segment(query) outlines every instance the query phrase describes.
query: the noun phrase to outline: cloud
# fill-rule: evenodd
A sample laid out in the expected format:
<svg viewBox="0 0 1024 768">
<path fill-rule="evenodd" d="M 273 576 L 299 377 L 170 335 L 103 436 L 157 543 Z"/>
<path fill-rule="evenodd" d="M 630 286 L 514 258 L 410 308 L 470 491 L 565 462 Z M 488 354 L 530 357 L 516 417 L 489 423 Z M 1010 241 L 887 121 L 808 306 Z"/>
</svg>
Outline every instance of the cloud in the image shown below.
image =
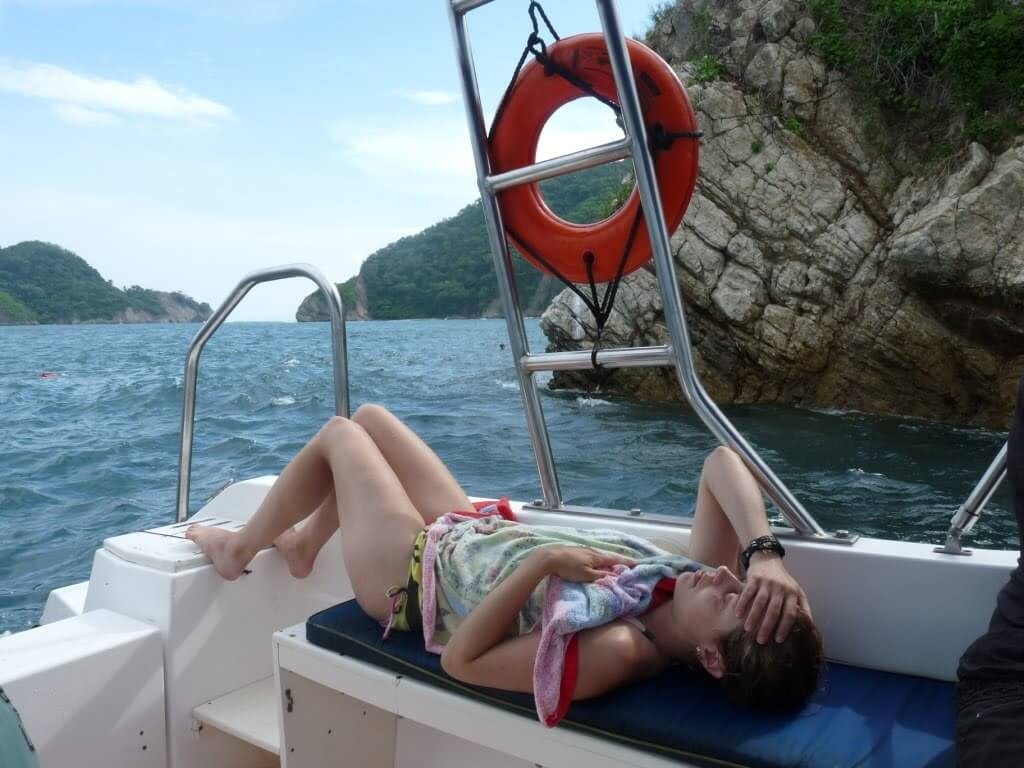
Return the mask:
<svg viewBox="0 0 1024 768">
<path fill-rule="evenodd" d="M 337 123 L 329 129 L 331 136 L 341 147 L 347 159 L 368 174 L 404 177 L 419 175 L 447 179 L 461 179 L 470 182 L 475 178 L 475 167 L 465 124 L 460 121 L 452 120 L 407 127 L 407 121 L 373 122 L 361 124 Z"/>
<path fill-rule="evenodd" d="M 460 119 L 406 120 L 365 118 L 338 121 L 329 128 L 330 136 L 341 148 L 347 160 L 369 175 L 393 177 L 398 184 L 407 184 L 418 179 L 456 186 L 474 197 L 476 173 L 466 122 Z M 546 125 L 538 142 L 537 159 L 542 160 L 606 143 L 622 137 L 623 133 L 618 127 L 610 110 L 595 101 L 591 104 L 582 99 L 558 111 Z"/>
<path fill-rule="evenodd" d="M 62 119 L 81 122 L 86 113 L 90 113 L 94 125 L 101 114 L 111 117 L 110 113 L 184 120 L 221 120 L 231 118 L 233 113 L 227 106 L 183 90 L 171 90 L 153 79 L 145 76 L 130 82 L 102 78 L 79 74 L 54 65 L 34 63 L 14 64 L 0 61 L 0 90 L 57 103 L 55 110 Z"/>
<path fill-rule="evenodd" d="M 117 122 L 118 118 L 111 113 L 94 110 L 74 104 L 60 103 L 53 106 L 53 111 L 62 121 L 76 125 L 103 125 Z"/>
<path fill-rule="evenodd" d="M 455 103 L 458 99 L 457 94 L 448 91 L 438 90 L 403 90 L 395 90 L 395 95 L 413 103 L 426 106 L 443 106 Z"/>
</svg>

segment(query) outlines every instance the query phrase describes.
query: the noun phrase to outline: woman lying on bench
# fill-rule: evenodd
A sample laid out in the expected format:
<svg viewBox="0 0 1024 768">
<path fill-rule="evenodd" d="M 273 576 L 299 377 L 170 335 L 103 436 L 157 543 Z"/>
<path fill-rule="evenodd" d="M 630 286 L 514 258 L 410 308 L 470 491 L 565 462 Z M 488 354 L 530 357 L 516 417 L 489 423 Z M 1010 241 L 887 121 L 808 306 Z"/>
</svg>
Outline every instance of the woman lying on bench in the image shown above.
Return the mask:
<svg viewBox="0 0 1024 768">
<path fill-rule="evenodd" d="M 539 710 L 544 679 L 535 674 L 535 660 L 551 638 L 546 623 L 541 633 L 541 616 L 551 619 L 550 575 L 562 578 L 555 585 L 600 591 L 637 608 L 614 620 L 573 633 L 565 649 L 576 681 L 567 689 L 561 670 L 555 688 L 562 687 L 559 703 L 596 696 L 629 682 L 653 676 L 679 661 L 706 669 L 739 703 L 774 710 L 794 709 L 815 692 L 822 661 L 821 642 L 804 593 L 782 564 L 780 546 L 772 539 L 759 486 L 738 456 L 726 447 L 713 450 L 702 468 L 688 558 L 674 557 L 644 540 L 621 533 L 518 524 L 497 515 L 482 518 L 440 458 L 404 424 L 381 406 L 363 405 L 351 419 L 333 417 L 284 469 L 256 512 L 240 532 L 192 525 L 186 535 L 205 552 L 222 578 L 236 580 L 259 551 L 274 542 L 296 578 L 307 576 L 320 549 L 340 525 L 344 562 L 361 609 L 390 628 L 423 630 L 428 649 L 442 652 L 442 666 L 453 677 L 469 684 L 537 694 Z M 736 576 L 741 558 L 748 563 L 745 583 Z M 566 592 L 569 607 L 562 618 L 572 619 L 572 593 Z M 673 577 L 649 579 L 660 568 Z M 590 593 L 584 603 L 601 602 Z M 501 510 L 494 504 L 484 514 Z"/>
</svg>

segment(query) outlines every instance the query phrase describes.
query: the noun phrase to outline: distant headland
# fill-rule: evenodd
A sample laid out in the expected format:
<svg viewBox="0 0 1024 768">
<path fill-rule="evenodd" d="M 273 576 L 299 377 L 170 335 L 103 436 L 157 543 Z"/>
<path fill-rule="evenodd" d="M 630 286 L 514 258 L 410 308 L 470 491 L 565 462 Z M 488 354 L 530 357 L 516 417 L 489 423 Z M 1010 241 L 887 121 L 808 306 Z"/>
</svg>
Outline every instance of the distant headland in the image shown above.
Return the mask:
<svg viewBox="0 0 1024 768">
<path fill-rule="evenodd" d="M 416 234 L 399 239 L 367 257 L 358 274 L 338 286 L 348 320 L 378 320 L 457 317 L 468 318 L 500 316 L 501 311 L 497 285 L 480 202 L 476 201 L 453 215 Z M 603 219 L 620 205 L 633 186 L 629 169 L 620 162 L 541 182 L 540 187 L 547 205 L 567 222 L 586 223 Z M 526 265 L 517 253 L 514 257 L 518 292 L 527 315 L 539 315 L 562 288 L 559 282 Z M 329 316 L 320 292 L 308 295 L 296 312 L 297 321 L 326 321 Z"/>
<path fill-rule="evenodd" d="M 76 254 L 53 244 L 36 241 L 28 241 L 0 249 L 0 325 L 114 323 L 204 322 L 213 312 L 208 304 L 199 302 L 179 292 L 156 291 L 136 286 L 119 289 Z"/>
</svg>

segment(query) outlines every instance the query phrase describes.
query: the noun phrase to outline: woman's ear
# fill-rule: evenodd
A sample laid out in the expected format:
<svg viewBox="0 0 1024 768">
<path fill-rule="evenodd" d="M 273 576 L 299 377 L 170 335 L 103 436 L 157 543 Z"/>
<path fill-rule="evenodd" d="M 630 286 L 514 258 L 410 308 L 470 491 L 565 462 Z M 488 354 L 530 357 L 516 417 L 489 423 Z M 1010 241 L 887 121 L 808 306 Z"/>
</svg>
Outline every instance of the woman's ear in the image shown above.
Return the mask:
<svg viewBox="0 0 1024 768">
<path fill-rule="evenodd" d="M 713 677 L 720 680 L 725 675 L 725 665 L 723 657 L 717 646 L 705 646 L 698 646 L 697 653 L 698 660 L 705 670 Z"/>
</svg>

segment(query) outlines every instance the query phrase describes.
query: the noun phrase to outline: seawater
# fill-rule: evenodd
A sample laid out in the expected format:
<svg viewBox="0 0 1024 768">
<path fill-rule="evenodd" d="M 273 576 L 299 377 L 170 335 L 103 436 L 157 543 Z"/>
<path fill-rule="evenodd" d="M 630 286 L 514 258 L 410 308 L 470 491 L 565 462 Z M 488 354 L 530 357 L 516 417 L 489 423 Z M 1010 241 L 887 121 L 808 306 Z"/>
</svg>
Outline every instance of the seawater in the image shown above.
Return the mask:
<svg viewBox="0 0 1024 768">
<path fill-rule="evenodd" d="M 88 578 L 92 556 L 105 537 L 173 522 L 185 353 L 196 325 L 0 327 L 0 632 L 33 626 L 51 589 Z M 1005 433 L 893 418 L 772 406 L 726 407 L 725 412 L 824 527 L 889 538 L 939 543 L 951 517 L 1006 438 Z M 355 322 L 348 327 L 352 403 L 381 402 L 408 421 L 445 460 L 470 494 L 531 500 L 541 495 L 502 320 Z M 237 323 L 222 327 L 201 357 L 191 506 L 193 511 L 227 482 L 277 472 L 333 412 L 329 331 L 327 324 Z M 691 512 L 703 458 L 717 443 L 686 406 L 641 404 L 605 395 L 545 391 L 542 397 L 566 502 L 678 515 Z M 976 546 L 1017 548 L 1017 532 L 1002 488 L 984 514 L 971 543 Z M 527 323 L 533 349 L 543 349 L 544 339 L 535 320 Z"/>
</svg>

